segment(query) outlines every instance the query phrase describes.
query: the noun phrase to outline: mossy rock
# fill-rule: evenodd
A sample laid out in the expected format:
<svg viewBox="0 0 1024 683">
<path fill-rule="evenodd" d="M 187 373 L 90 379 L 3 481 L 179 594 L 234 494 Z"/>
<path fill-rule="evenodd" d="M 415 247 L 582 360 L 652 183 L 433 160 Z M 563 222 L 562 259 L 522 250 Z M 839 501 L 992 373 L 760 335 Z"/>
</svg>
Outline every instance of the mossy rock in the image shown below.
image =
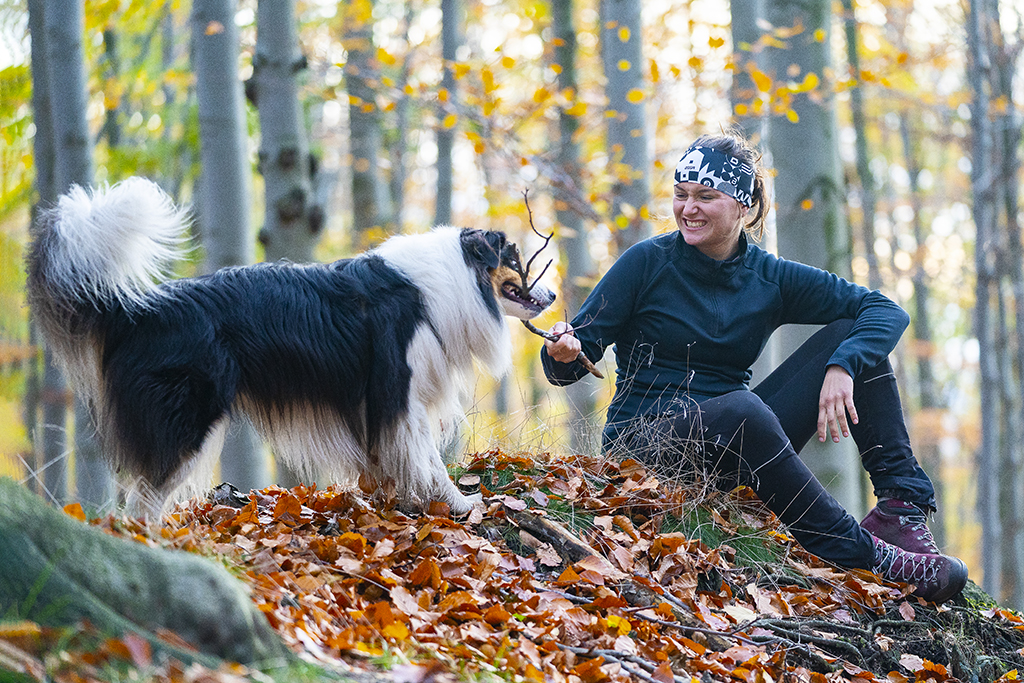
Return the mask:
<svg viewBox="0 0 1024 683">
<path fill-rule="evenodd" d="M 152 548 L 129 540 L 113 537 L 68 516 L 7 477 L 0 480 L 0 618 L 20 618 L 51 626 L 69 626 L 85 620 L 111 636 L 133 632 L 147 639 L 158 650 L 182 659 L 208 663 L 221 659 L 259 667 L 281 665 L 293 657 L 251 600 L 247 588 L 220 564 L 180 551 Z M 197 650 L 177 647 L 156 636 L 163 629 L 173 632 Z"/>
</svg>

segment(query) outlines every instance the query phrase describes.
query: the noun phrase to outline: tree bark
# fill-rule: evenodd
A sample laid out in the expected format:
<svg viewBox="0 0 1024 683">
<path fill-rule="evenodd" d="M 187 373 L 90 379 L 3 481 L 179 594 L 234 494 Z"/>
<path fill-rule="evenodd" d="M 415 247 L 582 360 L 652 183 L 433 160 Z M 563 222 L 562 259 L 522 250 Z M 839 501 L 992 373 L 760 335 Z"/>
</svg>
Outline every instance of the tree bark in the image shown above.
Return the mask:
<svg viewBox="0 0 1024 683">
<path fill-rule="evenodd" d="M 578 117 L 562 108 L 559 112 L 559 140 L 556 156 L 560 182 L 553 183 L 555 199 L 556 218 L 559 224 L 558 241 L 565 266 L 562 293 L 569 319 L 575 316 L 590 290 L 595 277 L 595 266 L 589 250 L 590 245 L 583 215 L 572 209 L 571 195 L 578 194 L 583 177 L 577 138 L 580 126 Z M 598 389 L 595 379 L 589 374 L 566 388 L 569 410 L 570 447 L 573 453 L 590 454 L 598 452 L 600 443 L 595 394 Z M 574 0 L 552 0 L 552 25 L 556 36 L 555 61 L 559 65 L 558 86 L 562 92 L 578 93 L 576 62 L 576 32 L 573 14 Z M 568 183 L 573 183 L 573 187 L 563 187 Z"/>
<path fill-rule="evenodd" d="M 994 265 L 991 259 L 995 248 L 994 183 L 992 168 L 992 135 L 990 117 L 990 94 L 987 87 L 987 78 L 990 67 L 987 31 L 992 19 L 983 0 L 971 0 L 969 4 L 967 32 L 969 58 L 967 68 L 968 83 L 971 92 L 972 162 L 971 180 L 973 200 L 973 213 L 976 230 L 975 249 L 976 280 L 974 329 L 979 345 L 981 426 L 981 442 L 978 454 L 978 504 L 982 527 L 982 589 L 998 598 L 1001 581 L 1002 549 L 1003 543 L 999 504 L 998 467 L 999 437 L 999 381 L 994 349 L 994 327 L 991 312 L 994 277 Z"/>
<path fill-rule="evenodd" d="M 619 254 L 635 243 L 650 236 L 649 214 L 651 161 L 648 143 L 643 67 L 641 3 L 634 0 L 601 0 L 600 7 L 602 61 L 606 80 L 605 88 L 608 102 L 607 144 L 612 182 L 610 218 Z"/>
<path fill-rule="evenodd" d="M 348 57 L 344 72 L 349 99 L 350 145 L 352 161 L 353 243 L 354 249 L 361 250 L 384 235 L 369 233 L 376 228 L 380 233 L 388 219 L 386 188 L 379 166 L 379 157 L 381 146 L 381 133 L 380 112 L 376 104 L 376 86 L 379 76 L 375 58 L 372 31 L 373 0 L 355 0 L 346 6 L 343 42 Z"/>
<path fill-rule="evenodd" d="M 733 59 L 735 66 L 733 71 L 729 95 L 736 123 L 747 139 L 759 143 L 764 139 L 764 110 L 757 101 L 758 93 L 751 75 L 751 70 L 759 68 L 758 53 L 753 50 L 760 37 L 761 33 L 758 23 L 763 14 L 763 0 L 734 0 L 730 3 L 731 15 L 731 34 L 733 45 Z"/>
<path fill-rule="evenodd" d="M 850 260 L 848 235 L 841 207 L 844 197 L 839 168 L 837 137 L 832 98 L 827 95 L 831 86 L 824 82 L 831 67 L 829 52 L 830 5 L 827 0 L 799 3 L 789 0 L 766 0 L 766 20 L 775 27 L 803 26 L 803 30 L 792 37 L 784 48 L 774 47 L 765 50 L 762 63 L 775 84 L 768 134 L 768 146 L 777 175 L 774 184 L 777 213 L 777 235 L 779 256 L 822 268 L 849 278 Z M 863 500 L 860 492 L 862 467 L 851 439 L 838 444 L 822 444 L 813 439 L 801 452 L 801 456 L 818 478 L 851 513 L 858 516 L 863 513 Z M 796 94 L 790 102 L 778 95 L 778 85 L 786 81 L 791 65 L 797 65 L 800 80 L 812 74 L 819 79 L 818 96 L 813 100 L 805 94 Z M 796 349 L 811 333 L 806 327 L 790 327 L 779 330 L 779 352 L 784 355 Z"/>
<path fill-rule="evenodd" d="M 297 74 L 305 67 L 305 61 L 299 50 L 294 0 L 261 0 L 258 4 L 256 53 L 254 59 L 253 76 L 260 126 L 259 168 L 264 178 L 265 194 L 265 223 L 260 235 L 267 261 L 287 260 L 297 263 L 310 262 L 323 225 L 323 209 L 315 204 L 310 181 L 309 149 L 298 92 Z"/>
<path fill-rule="evenodd" d="M 91 186 L 93 179 L 92 148 L 86 118 L 87 99 L 83 44 L 84 22 L 84 5 L 82 0 L 54 0 L 45 4 L 45 25 L 50 104 L 55 144 L 55 191 L 60 196 L 74 185 Z M 88 505 L 99 506 L 109 502 L 111 488 L 111 472 L 101 456 L 90 411 L 79 399 L 74 404 L 74 445 L 77 494 Z M 66 477 L 65 481 L 56 483 L 57 489 L 51 491 L 57 500 L 65 499 Z"/>
<path fill-rule="evenodd" d="M 435 225 L 452 224 L 453 175 L 454 171 L 452 158 L 455 136 L 455 127 L 448 125 L 448 116 L 457 114 L 458 100 L 457 86 L 453 69 L 459 47 L 463 42 L 463 8 L 460 0 L 441 0 L 442 24 L 442 33 L 441 37 L 443 66 L 441 85 L 441 91 L 444 95 L 438 109 L 438 124 L 436 132 L 436 141 L 438 153 L 437 162 L 437 178 L 435 212 Z"/>
</svg>

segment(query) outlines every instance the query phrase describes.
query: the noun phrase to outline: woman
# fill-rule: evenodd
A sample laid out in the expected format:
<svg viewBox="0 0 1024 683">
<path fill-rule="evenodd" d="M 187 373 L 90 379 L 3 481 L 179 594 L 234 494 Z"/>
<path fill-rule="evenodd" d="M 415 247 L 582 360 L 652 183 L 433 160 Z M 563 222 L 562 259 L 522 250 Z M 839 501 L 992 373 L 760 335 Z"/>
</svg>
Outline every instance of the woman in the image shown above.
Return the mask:
<svg viewBox="0 0 1024 683">
<path fill-rule="evenodd" d="M 818 269 L 779 259 L 747 241 L 762 236 L 769 202 L 756 152 L 737 136 L 699 137 L 676 165 L 673 209 L 678 231 L 646 240 L 625 251 L 594 289 L 571 324 L 557 323 L 550 329 L 559 339 L 545 342 L 542 359 L 547 377 L 555 385 L 571 384 L 587 372 L 574 360 L 581 350 L 590 358 L 600 358 L 608 345 L 615 345 L 617 381 L 603 436 L 606 451 L 634 454 L 652 465 L 679 470 L 699 465 L 714 473 L 719 488 L 749 485 L 809 552 L 844 567 L 871 569 L 888 579 L 916 584 L 915 595 L 941 603 L 957 594 L 967 582 L 967 568 L 961 560 L 940 554 L 926 525 L 927 514 L 935 510 L 934 487 L 912 455 L 889 355 L 909 322 L 907 314 L 887 297 Z M 880 502 L 860 525 L 821 485 L 796 454 L 815 432 L 821 441 L 853 435 Z M 749 390 L 750 368 L 777 326 L 789 323 L 825 325 L 756 388 Z"/>
</svg>

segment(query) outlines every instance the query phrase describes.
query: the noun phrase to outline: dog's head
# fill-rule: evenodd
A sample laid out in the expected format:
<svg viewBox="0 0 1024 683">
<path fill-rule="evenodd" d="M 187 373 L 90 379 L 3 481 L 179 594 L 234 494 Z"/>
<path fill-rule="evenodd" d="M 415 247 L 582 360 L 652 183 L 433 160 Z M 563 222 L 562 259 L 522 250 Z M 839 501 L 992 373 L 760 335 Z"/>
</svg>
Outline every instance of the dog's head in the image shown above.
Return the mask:
<svg viewBox="0 0 1024 683">
<path fill-rule="evenodd" d="M 503 232 L 472 229 L 463 229 L 461 233 L 462 250 L 467 262 L 481 273 L 481 288 L 487 287 L 497 300 L 504 314 L 523 320 L 532 319 L 545 310 L 556 298 L 552 291 L 537 283 L 525 283 L 524 269 L 517 246 L 508 240 Z"/>
</svg>

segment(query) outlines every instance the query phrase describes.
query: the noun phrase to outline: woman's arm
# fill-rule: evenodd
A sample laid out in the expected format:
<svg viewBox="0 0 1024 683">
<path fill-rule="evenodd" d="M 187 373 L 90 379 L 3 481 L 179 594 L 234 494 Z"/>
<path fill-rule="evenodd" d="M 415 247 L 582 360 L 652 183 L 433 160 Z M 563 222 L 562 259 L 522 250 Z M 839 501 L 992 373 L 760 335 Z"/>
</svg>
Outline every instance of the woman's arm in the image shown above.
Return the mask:
<svg viewBox="0 0 1024 683">
<path fill-rule="evenodd" d="M 607 347 L 616 342 L 623 325 L 627 323 L 633 314 L 637 293 L 645 280 L 648 261 L 646 253 L 650 246 L 642 242 L 623 253 L 594 288 L 571 323 L 557 322 L 549 331 L 556 335 L 569 329 L 573 332 L 562 334 L 557 343 L 546 342 L 541 351 L 542 366 L 549 383 L 558 386 L 572 384 L 589 372 L 575 358 L 581 350 L 592 361 L 599 361 Z"/>
</svg>

